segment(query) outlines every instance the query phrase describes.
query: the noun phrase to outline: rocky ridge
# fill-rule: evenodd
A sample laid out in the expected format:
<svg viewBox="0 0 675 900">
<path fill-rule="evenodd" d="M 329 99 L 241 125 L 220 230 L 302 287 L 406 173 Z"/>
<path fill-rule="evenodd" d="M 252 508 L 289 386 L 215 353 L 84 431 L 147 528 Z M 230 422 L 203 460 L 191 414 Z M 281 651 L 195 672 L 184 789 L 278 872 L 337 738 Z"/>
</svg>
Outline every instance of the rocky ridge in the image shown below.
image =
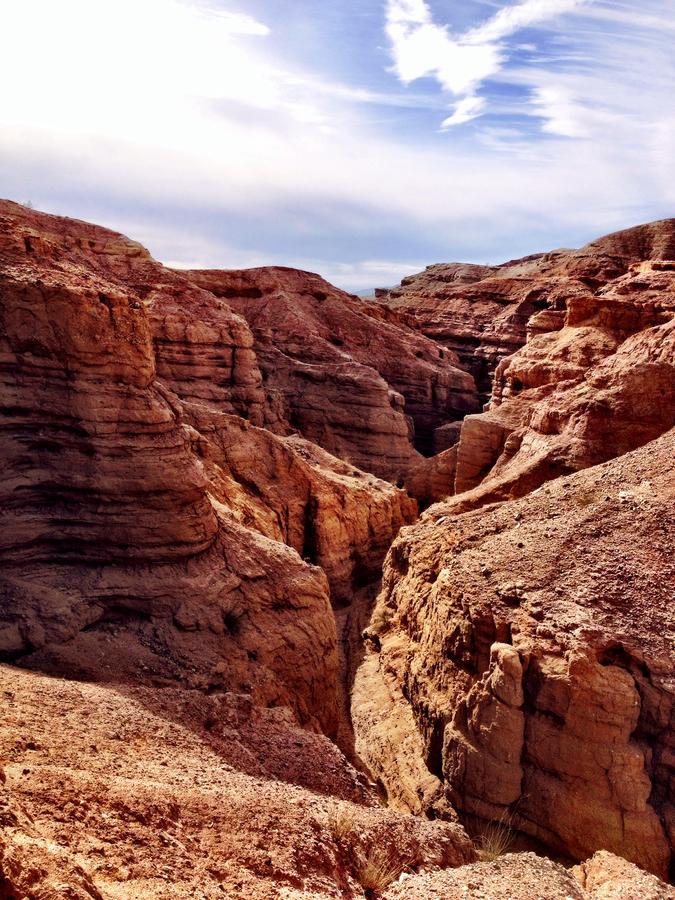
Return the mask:
<svg viewBox="0 0 675 900">
<path fill-rule="evenodd" d="M 524 345 L 527 338 L 542 329 L 547 332 L 560 328 L 567 303 L 578 302 L 593 305 L 595 296 L 609 284 L 623 277 L 631 267 L 650 260 L 673 260 L 675 256 L 675 219 L 667 219 L 618 232 L 599 239 L 578 250 L 558 250 L 511 261 L 499 266 L 482 266 L 452 263 L 431 265 L 424 272 L 405 278 L 398 288 L 376 291 L 376 298 L 388 307 L 405 312 L 421 331 L 456 352 L 463 367 L 473 374 L 484 402 L 490 401 L 494 373 L 499 363 Z"/>
<path fill-rule="evenodd" d="M 378 569 L 391 537 L 415 515 L 415 504 L 403 492 L 294 439 L 278 437 L 255 426 L 263 418 L 264 396 L 249 327 L 223 301 L 156 263 L 141 246 L 103 228 L 35 213 L 16 204 L 3 203 L 0 229 L 2 426 L 3 473 L 0 488 L 4 512 L 0 548 L 3 598 L 0 649 L 6 659 L 103 678 L 143 671 L 157 677 L 213 685 L 246 686 L 261 704 L 280 703 L 292 706 L 301 720 L 333 734 L 336 728 L 337 676 L 336 636 L 326 573 L 337 601 Z"/>
<path fill-rule="evenodd" d="M 404 319 L 335 288 L 315 274 L 276 267 L 238 271 L 206 271 L 189 273 L 195 282 L 228 302 L 248 323 L 254 335 L 256 355 L 263 373 L 267 403 L 265 425 L 282 434 L 294 429 L 331 452 L 377 475 L 395 480 L 421 459 L 418 452 L 431 453 L 435 428 L 479 408 L 473 377 L 458 368 L 456 355 L 409 327 Z"/>
<path fill-rule="evenodd" d="M 383 587 L 366 635 L 371 647 L 356 679 L 353 707 L 359 753 L 397 799 L 399 808 L 441 810 L 446 803 L 478 819 L 504 822 L 567 855 L 581 860 L 598 849 L 610 850 L 663 877 L 667 873 L 673 839 L 673 634 L 672 625 L 675 482 L 672 471 L 675 430 L 614 461 L 550 482 L 525 498 L 458 514 L 452 500 L 429 508 L 416 525 L 402 529 L 387 558 Z M 383 750 L 379 735 L 395 731 L 403 721 L 409 738 Z M 409 772 L 423 765 L 433 778 L 410 779 Z M 378 695 L 377 716 L 367 698 Z"/>
</svg>

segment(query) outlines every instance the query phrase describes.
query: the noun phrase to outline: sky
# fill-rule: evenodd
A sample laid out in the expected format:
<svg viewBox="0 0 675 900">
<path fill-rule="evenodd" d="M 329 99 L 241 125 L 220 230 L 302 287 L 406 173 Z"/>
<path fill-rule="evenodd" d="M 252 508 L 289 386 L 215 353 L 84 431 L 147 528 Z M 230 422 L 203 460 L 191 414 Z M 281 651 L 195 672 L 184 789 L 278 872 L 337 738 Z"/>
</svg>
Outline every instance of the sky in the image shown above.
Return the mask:
<svg viewBox="0 0 675 900">
<path fill-rule="evenodd" d="M 432 263 L 444 261 L 499 262 L 541 250 L 580 245 L 608 231 L 675 214 L 675 0 L 189 0 L 0 0 L 0 194 L 46 211 L 85 219 L 119 230 L 144 243 L 159 260 L 172 266 L 234 268 L 278 263 L 315 271 L 349 291 L 389 286 Z"/>
</svg>

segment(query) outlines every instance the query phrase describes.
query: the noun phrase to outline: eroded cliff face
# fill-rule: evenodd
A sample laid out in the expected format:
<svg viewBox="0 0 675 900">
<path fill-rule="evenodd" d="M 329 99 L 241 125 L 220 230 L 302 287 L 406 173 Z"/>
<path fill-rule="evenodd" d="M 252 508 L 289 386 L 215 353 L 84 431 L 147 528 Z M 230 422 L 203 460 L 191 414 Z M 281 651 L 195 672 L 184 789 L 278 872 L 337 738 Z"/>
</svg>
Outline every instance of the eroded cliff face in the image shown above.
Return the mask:
<svg viewBox="0 0 675 900">
<path fill-rule="evenodd" d="M 397 289 L 376 291 L 379 301 L 412 317 L 421 331 L 456 352 L 463 367 L 473 374 L 484 403 L 490 400 L 494 373 L 500 362 L 521 348 L 529 335 L 561 327 L 567 305 L 572 302 L 589 302 L 610 283 L 624 276 L 631 266 L 650 260 L 672 260 L 675 256 L 675 218 L 628 229 L 599 239 L 578 250 L 559 250 L 512 261 L 499 266 L 475 266 L 463 264 L 440 264 L 429 266 L 424 272 L 405 278 Z M 437 449 L 444 449 L 441 436 Z"/>
<path fill-rule="evenodd" d="M 431 453 L 435 428 L 478 409 L 478 398 L 472 377 L 458 368 L 456 355 L 409 327 L 405 320 L 333 287 L 317 275 L 278 267 L 237 271 L 191 272 L 191 279 L 227 301 L 249 324 L 255 336 L 255 350 L 263 373 L 267 401 L 266 426 L 284 434 L 294 429 L 331 452 L 383 477 L 396 479 L 420 459 L 418 451 Z"/>
<path fill-rule="evenodd" d="M 487 412 L 467 416 L 460 425 L 441 429 L 453 445 L 449 450 L 420 464 L 407 478 L 417 497 L 432 500 L 457 493 L 457 510 L 523 495 L 550 479 L 620 455 L 646 443 L 675 425 L 675 263 L 664 260 L 633 264 L 628 271 L 590 297 L 568 297 L 554 319 L 550 311 L 536 314 L 529 322 L 531 336 L 526 345 L 497 364 L 493 393 Z"/>
<path fill-rule="evenodd" d="M 599 849 L 608 849 L 663 877 L 667 870 L 673 838 L 673 654 L 672 607 L 675 480 L 672 471 L 675 430 L 642 448 L 611 462 L 551 482 L 526 498 L 457 515 L 451 502 L 431 507 L 417 525 L 403 529 L 386 560 L 384 584 L 367 635 L 370 646 L 367 661 L 357 676 L 354 709 L 359 751 L 396 797 L 411 808 L 441 809 L 444 800 L 476 818 L 502 821 L 579 860 Z M 389 720 L 413 722 L 423 759 L 436 784 L 409 782 L 407 752 L 414 752 L 414 739 L 386 754 L 370 751 Z M 365 698 L 375 689 L 385 695 L 378 722 Z"/>
<path fill-rule="evenodd" d="M 415 503 L 401 491 L 293 438 L 281 438 L 255 427 L 263 418 L 264 394 L 249 327 L 223 301 L 156 263 L 139 245 L 102 228 L 36 213 L 4 202 L 0 226 L 0 336 L 2 387 L 2 480 L 0 653 L 25 665 L 112 680 L 143 677 L 213 689 L 226 687 L 250 692 L 259 705 L 290 705 L 301 722 L 334 734 L 337 726 L 337 670 L 336 631 L 330 601 L 343 602 L 354 586 L 376 576 L 391 538 L 416 512 Z"/>
<path fill-rule="evenodd" d="M 602 847 L 663 876 L 675 834 L 672 654 L 673 516 L 675 251 L 672 220 L 613 235 L 578 251 L 562 251 L 498 267 L 438 266 L 426 277 L 449 295 L 394 292 L 389 305 L 359 301 L 311 274 L 283 269 L 181 273 L 162 268 L 142 247 L 111 231 L 2 202 L 0 206 L 0 565 L 0 661 L 0 685 L 6 714 L 0 721 L 0 867 L 0 896 L 163 898 L 168 880 L 179 897 L 227 895 L 306 897 L 371 896 L 406 871 L 387 896 L 479 896 L 498 889 L 516 898 L 544 885 L 550 896 L 668 896 L 665 886 L 608 853 L 570 872 L 523 855 L 480 864 L 456 813 L 472 826 L 498 821 L 580 861 Z M 381 810 L 375 786 L 353 768 L 332 740 L 385 787 L 391 810 Z M 479 414 L 474 374 L 483 393 L 495 369 L 491 408 Z M 382 594 L 369 614 L 386 553 Z M 423 871 L 460 865 L 456 874 Z M 67 728 L 51 727 L 64 712 Z"/>
</svg>

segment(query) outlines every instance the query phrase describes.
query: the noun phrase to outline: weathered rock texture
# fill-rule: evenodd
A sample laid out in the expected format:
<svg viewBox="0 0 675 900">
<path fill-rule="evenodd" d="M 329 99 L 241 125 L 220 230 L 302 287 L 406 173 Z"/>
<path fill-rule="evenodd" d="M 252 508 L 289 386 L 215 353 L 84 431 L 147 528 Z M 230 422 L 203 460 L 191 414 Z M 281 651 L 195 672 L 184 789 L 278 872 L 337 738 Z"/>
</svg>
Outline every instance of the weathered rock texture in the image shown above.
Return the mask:
<svg viewBox="0 0 675 900">
<path fill-rule="evenodd" d="M 479 819 L 502 821 L 579 860 L 600 849 L 612 851 L 663 877 L 667 872 L 675 822 L 673 752 L 673 608 L 675 511 L 675 430 L 642 448 L 611 462 L 551 482 L 526 498 L 457 515 L 451 501 L 431 507 L 416 526 L 403 529 L 386 562 L 384 584 L 367 634 L 371 649 L 357 676 L 353 713 L 359 752 L 401 805 L 439 810 L 439 792 L 457 808 Z M 406 759 L 422 745 L 422 759 L 437 782 L 409 777 L 421 761 Z M 382 743 L 390 722 L 410 736 L 392 749 Z M 367 700 L 373 691 L 389 695 L 375 712 Z M 412 719 L 418 737 L 409 734 Z"/>
<path fill-rule="evenodd" d="M 265 425 L 282 434 L 294 429 L 331 452 L 383 477 L 397 478 L 419 459 L 411 444 L 424 453 L 431 453 L 434 429 L 479 408 L 473 378 L 457 368 L 457 356 L 410 328 L 401 316 L 336 289 L 315 274 L 277 267 L 247 270 L 191 272 L 192 280 L 222 298 L 248 322 L 255 336 L 255 351 L 263 373 L 267 404 Z"/>
<path fill-rule="evenodd" d="M 306 273 L 283 269 L 181 273 L 164 269 L 140 246 L 113 232 L 2 202 L 0 208 L 0 656 L 24 669 L 0 668 L 0 783 L 0 897 L 329 897 L 369 895 L 405 874 L 390 896 L 483 896 L 493 890 L 513 896 L 594 897 L 667 896 L 664 885 L 604 852 L 570 873 L 532 858 L 511 857 L 455 875 L 420 874 L 421 869 L 474 863 L 476 853 L 456 819 L 458 809 L 471 825 L 497 820 L 578 861 L 606 849 L 664 876 L 675 834 L 672 623 L 675 298 L 674 221 L 653 224 L 588 245 L 491 269 L 453 266 L 424 277 L 450 293 L 416 300 L 403 289 L 384 304 L 365 303 Z M 434 823 L 382 810 L 372 786 L 325 736 L 368 764 L 395 808 L 446 820 Z M 360 647 L 386 548 L 418 511 L 413 495 L 425 505 L 447 496 L 396 539 L 385 566 L 384 585 Z M 339 683 L 335 605 L 338 610 L 345 685 L 353 690 L 351 717 Z M 484 391 L 495 368 L 491 409 L 478 415 L 474 373 Z M 451 349 L 415 332 L 415 322 Z M 390 484 L 403 477 L 410 495 Z"/>
<path fill-rule="evenodd" d="M 461 826 L 403 816 L 382 808 L 375 792 L 327 738 L 298 728 L 288 710 L 256 708 L 250 696 L 228 692 L 206 696 L 199 691 L 118 684 L 86 684 L 0 666 L 0 761 L 0 896 L 8 898 L 157 900 L 172 897 L 208 900 L 219 897 L 255 900 L 361 897 L 369 860 L 378 851 L 407 871 L 473 862 L 477 855 Z"/>
<path fill-rule="evenodd" d="M 456 352 L 463 366 L 473 374 L 484 401 L 489 400 L 492 389 L 492 377 L 500 361 L 524 346 L 527 336 L 560 328 L 568 303 L 590 301 L 610 283 L 623 277 L 633 265 L 650 260 L 672 260 L 675 256 L 675 218 L 633 228 L 604 237 L 578 250 L 560 250 L 512 261 L 500 266 L 478 266 L 462 264 L 439 264 L 430 266 L 422 273 L 405 278 L 397 289 L 376 291 L 378 300 L 413 317 L 422 331 Z"/>
<path fill-rule="evenodd" d="M 637 264 L 591 296 L 567 296 L 554 321 L 551 312 L 537 314 L 538 330 L 519 351 L 501 360 L 495 371 L 493 397 L 487 411 L 437 430 L 437 444 L 453 446 L 430 460 L 425 460 L 407 476 L 408 487 L 421 501 L 436 500 L 453 493 L 460 494 L 481 484 L 481 491 L 457 499 L 458 509 L 523 495 L 549 479 L 601 462 L 640 446 L 675 426 L 675 262 L 652 261 Z"/>
<path fill-rule="evenodd" d="M 0 653 L 5 658 L 102 679 L 144 674 L 183 683 L 250 691 L 258 703 L 292 706 L 300 720 L 333 734 L 337 724 L 337 668 L 336 635 L 324 566 L 338 600 L 377 571 L 391 537 L 415 512 L 415 503 L 400 491 L 296 440 L 279 438 L 254 426 L 263 419 L 264 395 L 248 325 L 220 299 L 156 263 L 139 245 L 104 229 L 3 203 L 0 210 L 0 449 L 2 453 L 0 551 Z"/>
<path fill-rule="evenodd" d="M 473 898 L 484 900 L 504 898 L 511 900 L 589 900 L 671 900 L 675 894 L 665 883 L 610 853 L 599 853 L 572 873 L 552 861 L 538 857 L 532 853 L 510 853 L 491 862 L 480 862 L 456 869 L 411 876 L 392 885 L 384 894 L 385 900 L 461 900 Z"/>
</svg>

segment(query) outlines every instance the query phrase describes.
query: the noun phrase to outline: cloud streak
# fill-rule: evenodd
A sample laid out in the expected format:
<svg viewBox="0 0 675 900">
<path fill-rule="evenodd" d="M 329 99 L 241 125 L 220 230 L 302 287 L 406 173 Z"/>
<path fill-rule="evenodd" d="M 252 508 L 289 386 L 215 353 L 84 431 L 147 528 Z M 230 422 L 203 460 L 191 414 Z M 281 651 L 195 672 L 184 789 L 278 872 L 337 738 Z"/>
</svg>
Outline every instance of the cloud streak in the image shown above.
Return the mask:
<svg viewBox="0 0 675 900">
<path fill-rule="evenodd" d="M 481 114 L 486 108 L 486 101 L 476 96 L 476 91 L 484 81 L 497 75 L 504 65 L 507 55 L 505 48 L 500 42 L 519 31 L 575 10 L 589 0 L 528 0 L 505 7 L 485 22 L 460 34 L 453 34 L 448 26 L 435 23 L 429 5 L 423 0 L 387 0 L 385 30 L 390 43 L 394 71 L 404 84 L 429 76 L 434 77 L 444 90 L 462 98 L 455 107 L 453 114 L 444 120 L 441 127 L 445 129 L 468 122 Z"/>
<path fill-rule="evenodd" d="M 317 269 L 350 289 L 394 283 L 413 266 L 443 260 L 495 261 L 552 246 L 577 244 L 611 228 L 672 214 L 675 198 L 673 177 L 675 63 L 671 51 L 670 0 L 645 0 L 633 21 L 615 0 L 589 0 L 575 8 L 574 19 L 552 19 L 552 4 L 514 3 L 475 24 L 486 4 L 468 1 L 470 25 L 455 33 L 435 22 L 424 0 L 398 0 L 395 16 L 384 19 L 380 0 L 344 0 L 369 13 L 373 25 L 368 44 L 349 45 L 339 69 L 302 59 L 306 39 L 282 41 L 284 0 L 251 0 L 243 17 L 229 0 L 119 0 L 94 4 L 87 0 L 5 0 L 0 6 L 0 79 L 13 89 L 0 92 L 0 195 L 32 201 L 37 207 L 114 226 L 147 243 L 156 257 L 187 265 L 237 266 L 269 262 Z M 428 79 L 411 89 L 401 87 L 402 73 L 388 71 L 389 52 L 376 48 L 384 27 L 394 25 L 403 41 L 424 30 L 400 64 L 407 80 Z M 465 72 L 444 54 L 458 42 L 469 55 Z M 525 23 L 547 23 L 542 31 L 522 33 Z M 489 46 L 489 57 L 471 55 Z M 335 24 L 328 11 L 326 34 Z"/>
</svg>

